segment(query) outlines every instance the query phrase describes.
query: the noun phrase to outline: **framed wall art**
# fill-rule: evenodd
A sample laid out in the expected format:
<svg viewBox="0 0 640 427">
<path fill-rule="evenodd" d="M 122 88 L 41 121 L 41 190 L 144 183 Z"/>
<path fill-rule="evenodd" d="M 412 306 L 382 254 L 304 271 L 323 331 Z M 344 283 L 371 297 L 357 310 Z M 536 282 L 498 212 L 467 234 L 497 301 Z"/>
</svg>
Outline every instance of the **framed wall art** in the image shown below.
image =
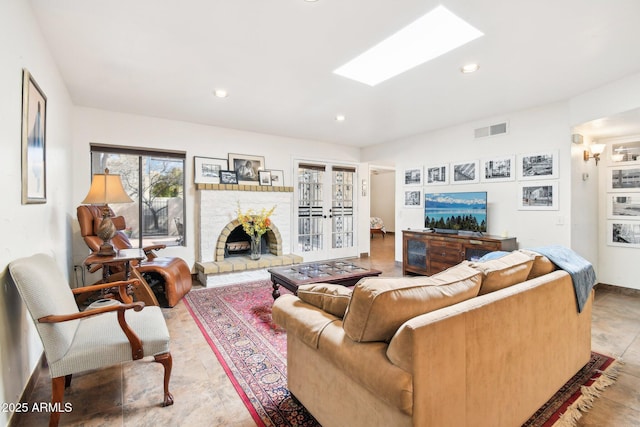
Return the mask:
<svg viewBox="0 0 640 427">
<path fill-rule="evenodd" d="M 47 98 L 27 69 L 23 69 L 22 96 L 22 193 L 22 204 L 46 203 L 46 132 Z"/>
<path fill-rule="evenodd" d="M 640 193 L 615 193 L 613 194 L 608 194 L 607 213 L 607 218 L 613 219 L 640 220 Z"/>
<path fill-rule="evenodd" d="M 224 170 L 220 172 L 220 183 L 223 184 L 238 184 L 238 179 L 237 175 L 235 171 L 225 170 Z"/>
<path fill-rule="evenodd" d="M 422 167 L 411 167 L 413 168 L 408 168 L 404 170 L 404 185 L 423 185 L 423 178 L 422 174 L 423 172 Z"/>
<path fill-rule="evenodd" d="M 265 166 L 265 161 L 264 156 L 258 156 L 229 153 L 228 157 L 229 167 L 232 170 L 236 172 L 239 185 L 240 184 L 259 185 L 259 171 L 264 170 Z"/>
<path fill-rule="evenodd" d="M 448 176 L 449 174 L 449 164 L 445 164 L 441 165 L 425 166 L 425 185 L 447 185 L 449 182 Z"/>
<path fill-rule="evenodd" d="M 228 170 L 228 160 L 219 158 L 198 157 L 194 156 L 194 183 L 203 183 L 220 184 L 220 172 L 223 170 Z"/>
<path fill-rule="evenodd" d="M 422 208 L 421 197 L 422 191 L 418 189 L 413 189 L 409 190 L 404 190 L 404 208 Z"/>
<path fill-rule="evenodd" d="M 558 185 L 557 181 L 550 182 L 544 181 L 536 182 L 532 181 L 532 182 L 521 183 L 519 187 L 518 202 L 518 210 L 559 210 L 558 201 Z"/>
<path fill-rule="evenodd" d="M 636 221 L 609 221 L 607 229 L 607 244 L 610 246 L 614 246 L 634 248 L 640 248 L 640 222 Z"/>
<path fill-rule="evenodd" d="M 558 151 L 549 151 L 547 152 L 542 152 L 520 155 L 518 159 L 518 179 L 523 180 L 558 179 Z"/>
<path fill-rule="evenodd" d="M 272 178 L 271 171 L 262 171 L 262 170 L 258 172 L 259 174 L 259 181 L 260 185 L 265 186 L 271 186 L 272 184 Z"/>
<path fill-rule="evenodd" d="M 476 161 L 469 161 L 453 163 L 451 165 L 451 184 L 464 184 L 479 183 L 479 161 L 475 160 Z"/>
<path fill-rule="evenodd" d="M 621 192 L 633 190 L 640 190 L 640 165 L 634 165 L 632 166 L 615 166 L 608 168 L 608 191 Z"/>
<path fill-rule="evenodd" d="M 486 182 L 490 182 L 515 181 L 515 156 L 506 156 L 504 157 L 498 157 L 482 160 L 481 165 L 481 181 Z"/>
<path fill-rule="evenodd" d="M 612 163 L 622 163 L 631 164 L 640 162 L 640 137 L 636 137 L 632 138 L 617 139 L 610 147 L 610 158 Z"/>
<path fill-rule="evenodd" d="M 280 187 L 284 186 L 284 174 L 282 170 L 270 170 L 271 176 L 271 185 L 276 187 Z"/>
</svg>

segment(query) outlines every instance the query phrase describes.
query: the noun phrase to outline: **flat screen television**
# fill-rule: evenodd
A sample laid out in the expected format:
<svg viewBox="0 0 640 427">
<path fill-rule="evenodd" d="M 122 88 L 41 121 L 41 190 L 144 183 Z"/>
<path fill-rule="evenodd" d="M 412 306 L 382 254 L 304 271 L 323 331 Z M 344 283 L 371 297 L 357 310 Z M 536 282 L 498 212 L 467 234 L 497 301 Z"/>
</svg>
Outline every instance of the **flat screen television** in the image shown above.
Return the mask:
<svg viewBox="0 0 640 427">
<path fill-rule="evenodd" d="M 456 233 L 460 231 L 473 232 L 487 232 L 487 192 L 447 192 L 445 193 L 425 193 L 424 203 L 425 205 L 425 228 L 429 228 L 433 229 L 437 232 Z"/>
</svg>

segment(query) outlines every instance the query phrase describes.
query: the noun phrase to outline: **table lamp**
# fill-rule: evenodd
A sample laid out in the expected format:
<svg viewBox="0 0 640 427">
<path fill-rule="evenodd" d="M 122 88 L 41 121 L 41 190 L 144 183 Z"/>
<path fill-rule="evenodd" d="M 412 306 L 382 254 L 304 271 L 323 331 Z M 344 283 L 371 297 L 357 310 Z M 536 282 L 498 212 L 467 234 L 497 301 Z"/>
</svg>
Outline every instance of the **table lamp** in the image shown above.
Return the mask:
<svg viewBox="0 0 640 427">
<path fill-rule="evenodd" d="M 114 256 L 116 253 L 110 241 L 116 233 L 116 228 L 110 216 L 109 203 L 129 203 L 133 201 L 125 191 L 121 182 L 120 175 L 114 174 L 109 174 L 109 170 L 105 169 L 105 174 L 94 174 L 89 192 L 82 202 L 84 204 L 99 205 L 103 205 L 102 220 L 96 234 L 104 241 L 95 255 L 104 256 Z"/>
</svg>

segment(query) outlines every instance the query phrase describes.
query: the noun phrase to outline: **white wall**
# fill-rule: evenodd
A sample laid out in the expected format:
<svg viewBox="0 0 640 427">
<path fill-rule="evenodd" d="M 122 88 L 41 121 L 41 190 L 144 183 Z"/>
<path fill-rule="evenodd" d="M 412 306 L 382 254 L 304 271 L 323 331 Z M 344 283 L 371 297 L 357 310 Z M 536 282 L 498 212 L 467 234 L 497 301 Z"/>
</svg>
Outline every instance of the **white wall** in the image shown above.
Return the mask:
<svg viewBox="0 0 640 427">
<path fill-rule="evenodd" d="M 396 261 L 402 260 L 401 230 L 409 228 L 423 228 L 423 209 L 403 209 L 403 170 L 408 167 L 431 165 L 461 161 L 478 160 L 486 158 L 550 151 L 557 151 L 559 155 L 559 209 L 554 211 L 524 211 L 517 208 L 519 181 L 424 187 L 434 191 L 488 191 L 488 233 L 496 235 L 506 234 L 517 237 L 520 247 L 532 247 L 552 244 L 571 245 L 571 149 L 568 107 L 567 103 L 558 103 L 534 109 L 512 113 L 505 117 L 499 117 L 447 128 L 388 143 L 362 149 L 362 160 L 375 164 L 386 159 L 394 159 L 396 168 Z M 506 119 L 509 123 L 509 134 L 481 139 L 474 139 L 473 129 L 499 122 Z"/>
<path fill-rule="evenodd" d="M 23 0 L 3 0 L 0 4 L 0 120 L 0 185 L 2 189 L 3 201 L 0 217 L 3 245 L 0 258 L 0 364 L 2 371 L 0 378 L 0 403 L 17 402 L 42 352 L 42 348 L 37 333 L 11 280 L 6 267 L 14 259 L 40 252 L 53 255 L 66 277 L 70 276 L 68 252 L 70 248 L 70 201 L 71 176 L 70 155 L 70 127 L 71 104 L 67 91 L 51 58 L 31 10 L 29 3 Z M 47 97 L 46 151 L 47 204 L 21 205 L 21 118 L 22 68 L 28 69 Z M 3 410 L 0 414 L 0 424 L 5 426 L 11 415 Z"/>
<path fill-rule="evenodd" d="M 619 286 L 640 289 L 640 265 L 639 261 L 640 249 L 611 246 L 607 244 L 608 223 L 607 212 L 608 195 L 607 186 L 609 161 L 607 148 L 602 160 L 596 168 L 594 160 L 585 163 L 582 159 L 577 161 L 576 170 L 586 171 L 591 175 L 588 184 L 583 185 L 582 193 L 588 201 L 586 205 L 578 206 L 574 216 L 582 216 L 589 224 L 579 228 L 579 232 L 574 234 L 576 239 L 583 239 L 579 244 L 597 254 L 596 272 L 599 282 Z M 639 73 L 602 86 L 570 99 L 570 122 L 574 127 L 593 120 L 603 119 L 640 108 L 640 73 Z M 585 145 L 591 142 L 590 135 L 585 134 Z M 611 140 L 602 141 L 597 141 L 611 144 Z M 575 187 L 580 188 L 575 177 Z M 606 125 L 606 119 L 601 121 Z M 585 147 L 579 147 L 581 152 Z"/>
<path fill-rule="evenodd" d="M 90 143 L 96 143 L 160 149 L 183 150 L 187 152 L 185 177 L 187 182 L 185 190 L 186 206 L 185 218 L 187 247 L 170 247 L 162 251 L 165 256 L 181 256 L 192 267 L 197 258 L 198 234 L 195 189 L 193 182 L 193 156 L 227 158 L 228 153 L 264 155 L 266 169 L 284 170 L 285 186 L 294 186 L 293 158 L 333 160 L 344 162 L 357 162 L 361 153 L 358 148 L 325 143 L 195 124 L 80 107 L 76 107 L 74 111 L 73 146 L 73 186 L 72 203 L 75 207 L 85 197 L 90 185 Z M 73 261 L 79 265 L 87 254 L 87 248 L 80 236 L 77 221 L 73 225 Z M 368 208 L 365 216 L 364 220 L 368 231 Z"/>
</svg>

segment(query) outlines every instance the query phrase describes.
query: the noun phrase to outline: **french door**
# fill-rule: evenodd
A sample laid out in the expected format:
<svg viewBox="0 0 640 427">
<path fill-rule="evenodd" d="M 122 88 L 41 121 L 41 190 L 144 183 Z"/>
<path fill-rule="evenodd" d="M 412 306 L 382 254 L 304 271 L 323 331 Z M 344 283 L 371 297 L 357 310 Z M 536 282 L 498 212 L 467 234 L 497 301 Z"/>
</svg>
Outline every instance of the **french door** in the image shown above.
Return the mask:
<svg viewBox="0 0 640 427">
<path fill-rule="evenodd" d="M 294 192 L 296 202 L 295 221 L 294 252 L 303 257 L 305 262 L 358 256 L 356 202 L 354 187 L 356 180 L 357 169 L 354 165 L 337 164 L 317 162 L 297 161 L 295 167 L 297 182 Z"/>
</svg>

